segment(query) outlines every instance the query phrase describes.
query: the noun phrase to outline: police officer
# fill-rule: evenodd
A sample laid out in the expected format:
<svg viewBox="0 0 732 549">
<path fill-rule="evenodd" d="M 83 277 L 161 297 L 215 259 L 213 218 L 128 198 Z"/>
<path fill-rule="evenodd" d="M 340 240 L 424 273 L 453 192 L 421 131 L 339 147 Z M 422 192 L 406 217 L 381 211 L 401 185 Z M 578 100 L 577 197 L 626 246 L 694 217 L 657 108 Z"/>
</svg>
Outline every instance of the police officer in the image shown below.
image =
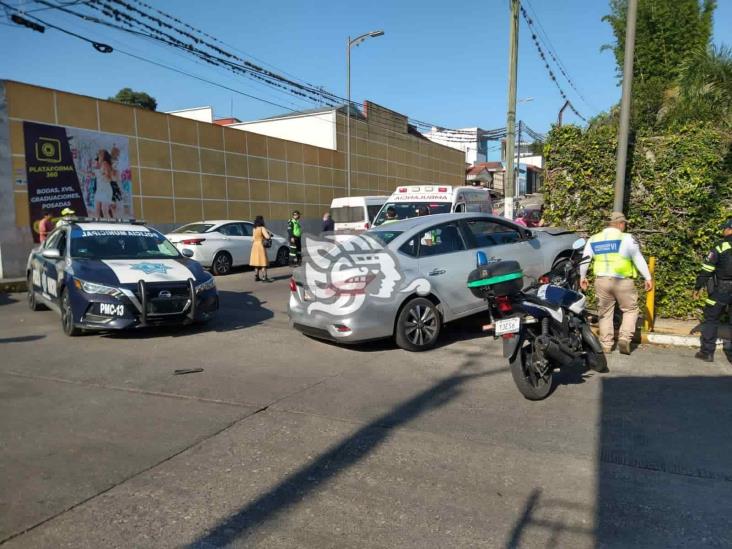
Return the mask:
<svg viewBox="0 0 732 549">
<path fill-rule="evenodd" d="M 726 307 L 729 309 L 732 302 L 732 217 L 723 226 L 723 240 L 707 256 L 697 276 L 694 293 L 694 297 L 698 299 L 701 288 L 706 288 L 708 293 L 704 310 L 704 320 L 701 328 L 700 349 L 695 358 L 712 363 L 716 344 L 719 321 Z M 728 360 L 732 363 L 732 342 L 727 338 L 724 342 L 724 350 Z"/>
<path fill-rule="evenodd" d="M 611 352 L 614 341 L 614 325 L 613 320 L 616 302 L 619 304 L 623 317 L 619 333 L 618 348 L 622 354 L 630 354 L 631 341 L 634 334 L 639 313 L 637 292 L 634 281 L 640 273 L 645 278 L 645 291 L 650 291 L 653 286 L 651 274 L 637 242 L 630 234 L 625 233 L 627 221 L 622 212 L 612 212 L 609 227 L 589 238 L 582 255 L 593 258 L 593 268 L 598 307 L 600 339 L 604 352 Z M 584 291 L 590 286 L 587 277 L 588 264 L 584 263 L 580 266 L 581 286 Z"/>
<path fill-rule="evenodd" d="M 290 265 L 297 266 L 301 264 L 302 260 L 301 247 L 302 227 L 300 221 L 300 211 L 294 210 L 288 223 L 289 253 Z"/>
</svg>

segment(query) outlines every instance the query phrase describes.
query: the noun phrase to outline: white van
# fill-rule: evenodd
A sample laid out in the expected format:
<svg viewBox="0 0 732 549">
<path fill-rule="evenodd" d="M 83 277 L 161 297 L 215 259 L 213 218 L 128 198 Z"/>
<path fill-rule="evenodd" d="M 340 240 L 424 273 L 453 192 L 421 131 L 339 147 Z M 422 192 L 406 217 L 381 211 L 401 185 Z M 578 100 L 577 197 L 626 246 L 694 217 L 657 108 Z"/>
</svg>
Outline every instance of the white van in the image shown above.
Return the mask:
<svg viewBox="0 0 732 549">
<path fill-rule="evenodd" d="M 374 219 L 384 203 L 388 200 L 389 196 L 355 196 L 349 197 L 333 198 L 330 209 L 331 216 L 335 224 L 335 231 L 363 231 L 370 228 Z"/>
<path fill-rule="evenodd" d="M 380 225 L 386 220 L 386 213 L 388 208 L 395 208 L 399 220 L 417 216 L 417 210 L 421 207 L 426 207 L 429 214 L 460 212 L 473 212 L 492 213 L 492 204 L 489 190 L 481 187 L 466 186 L 421 185 L 417 186 L 399 186 L 382 207 L 373 223 L 374 227 Z"/>
</svg>

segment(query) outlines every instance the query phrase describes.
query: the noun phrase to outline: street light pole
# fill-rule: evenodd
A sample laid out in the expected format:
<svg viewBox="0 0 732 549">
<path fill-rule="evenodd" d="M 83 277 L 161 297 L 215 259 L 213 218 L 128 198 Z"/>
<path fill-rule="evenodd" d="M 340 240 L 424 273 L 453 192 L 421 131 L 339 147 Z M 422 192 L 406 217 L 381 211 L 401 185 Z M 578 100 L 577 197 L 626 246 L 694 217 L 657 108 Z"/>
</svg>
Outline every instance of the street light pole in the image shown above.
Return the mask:
<svg viewBox="0 0 732 549">
<path fill-rule="evenodd" d="M 631 96 L 636 28 L 637 0 L 629 0 L 626 21 L 626 30 L 621 105 L 616 164 L 616 174 L 613 211 L 623 212 L 628 144 L 631 101 Z"/>
<path fill-rule="evenodd" d="M 351 93 L 351 48 L 358 45 L 365 40 L 371 37 L 376 37 L 384 35 L 383 30 L 379 30 L 363 34 L 353 39 L 348 35 L 347 39 L 347 125 L 347 196 L 351 196 L 351 139 L 350 135 Z"/>
</svg>

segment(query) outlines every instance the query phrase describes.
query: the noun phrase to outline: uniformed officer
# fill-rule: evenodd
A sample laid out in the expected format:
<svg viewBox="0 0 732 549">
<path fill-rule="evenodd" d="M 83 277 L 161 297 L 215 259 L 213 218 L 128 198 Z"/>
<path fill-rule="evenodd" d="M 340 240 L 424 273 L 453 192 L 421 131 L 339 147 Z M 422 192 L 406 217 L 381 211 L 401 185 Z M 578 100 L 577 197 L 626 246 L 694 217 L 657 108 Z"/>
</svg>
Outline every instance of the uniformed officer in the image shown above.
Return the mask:
<svg viewBox="0 0 732 549">
<path fill-rule="evenodd" d="M 707 256 L 697 276 L 694 295 L 697 299 L 702 288 L 706 288 L 708 293 L 704 309 L 704 319 L 701 327 L 700 348 L 695 357 L 703 361 L 712 362 L 716 345 L 719 323 L 721 317 L 725 309 L 729 309 L 732 302 L 732 218 L 725 223 L 723 230 L 723 240 Z M 724 350 L 728 360 L 732 363 L 732 341 L 725 339 L 724 344 Z M 732 318 L 729 323 L 732 327 Z"/>
<path fill-rule="evenodd" d="M 295 266 L 300 265 L 302 261 L 301 247 L 302 227 L 300 221 L 300 212 L 296 210 L 292 212 L 292 215 L 288 223 L 289 253 L 290 265 Z"/>
<path fill-rule="evenodd" d="M 623 354 L 630 354 L 631 341 L 634 334 L 639 313 L 637 292 L 634 279 L 640 274 L 645 278 L 645 291 L 650 291 L 653 286 L 652 278 L 646 262 L 634 237 L 626 232 L 627 221 L 622 212 L 612 212 L 609 227 L 589 238 L 582 255 L 593 258 L 593 272 L 595 276 L 595 287 L 598 303 L 598 308 L 600 339 L 604 352 L 611 352 L 614 341 L 614 326 L 613 319 L 617 301 L 623 314 L 618 341 L 618 349 Z M 580 267 L 581 287 L 585 291 L 589 285 L 587 277 L 588 265 L 585 261 Z"/>
</svg>

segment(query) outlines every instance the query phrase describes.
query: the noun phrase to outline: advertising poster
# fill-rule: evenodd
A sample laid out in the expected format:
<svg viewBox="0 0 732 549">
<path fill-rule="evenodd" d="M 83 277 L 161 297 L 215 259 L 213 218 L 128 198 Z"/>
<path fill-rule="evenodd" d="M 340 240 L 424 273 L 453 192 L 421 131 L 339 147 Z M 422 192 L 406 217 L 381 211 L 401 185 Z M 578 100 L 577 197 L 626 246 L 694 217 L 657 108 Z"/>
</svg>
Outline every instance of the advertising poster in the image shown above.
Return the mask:
<svg viewBox="0 0 732 549">
<path fill-rule="evenodd" d="M 39 241 L 39 223 L 48 211 L 54 220 L 61 216 L 62 209 L 69 208 L 78 216 L 90 216 L 102 218 L 133 218 L 131 175 L 129 160 L 129 144 L 127 136 L 28 122 L 24 122 L 24 131 L 27 183 L 32 233 L 35 241 Z"/>
</svg>

